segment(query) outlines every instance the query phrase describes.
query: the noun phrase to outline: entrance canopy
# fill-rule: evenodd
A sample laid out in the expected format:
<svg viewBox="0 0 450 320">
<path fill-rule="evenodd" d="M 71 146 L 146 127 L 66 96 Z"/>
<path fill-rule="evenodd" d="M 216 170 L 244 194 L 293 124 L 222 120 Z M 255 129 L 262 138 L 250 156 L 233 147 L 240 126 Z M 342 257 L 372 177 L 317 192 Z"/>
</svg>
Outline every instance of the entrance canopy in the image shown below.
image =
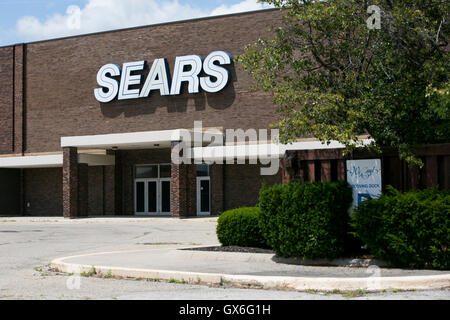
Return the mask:
<svg viewBox="0 0 450 320">
<path fill-rule="evenodd" d="M 196 137 L 193 130 L 187 129 L 177 129 L 171 130 L 152 131 L 125 133 L 83 136 L 63 137 L 61 139 L 61 147 L 76 147 L 79 149 L 105 149 L 124 150 L 143 149 L 166 148 L 171 148 L 171 142 L 174 142 L 189 139 L 193 142 Z M 209 130 L 208 132 L 202 132 L 203 138 L 207 139 L 211 138 L 215 141 L 223 139 L 223 134 L 219 129 L 215 130 Z"/>
</svg>

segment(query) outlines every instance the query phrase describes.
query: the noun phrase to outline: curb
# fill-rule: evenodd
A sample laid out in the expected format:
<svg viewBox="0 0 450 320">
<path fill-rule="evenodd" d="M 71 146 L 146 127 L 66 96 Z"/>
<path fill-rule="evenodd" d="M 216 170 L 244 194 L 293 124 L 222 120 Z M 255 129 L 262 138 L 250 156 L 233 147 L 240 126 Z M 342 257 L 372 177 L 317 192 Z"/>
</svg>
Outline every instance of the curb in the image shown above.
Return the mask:
<svg viewBox="0 0 450 320">
<path fill-rule="evenodd" d="M 333 278 L 329 277 L 315 277 L 268 276 L 246 275 L 238 275 L 215 273 L 208 273 L 150 269 L 145 269 L 105 266 L 96 266 L 63 262 L 68 259 L 87 255 L 74 256 L 55 259 L 50 263 L 50 268 L 58 272 L 79 274 L 95 272 L 95 275 L 112 277 L 171 281 L 181 283 L 211 285 L 243 288 L 275 289 L 280 290 L 309 291 L 336 292 L 341 293 L 362 290 L 369 292 L 376 292 L 386 290 L 425 290 L 450 288 L 450 274 L 422 276 L 388 277 Z"/>
</svg>

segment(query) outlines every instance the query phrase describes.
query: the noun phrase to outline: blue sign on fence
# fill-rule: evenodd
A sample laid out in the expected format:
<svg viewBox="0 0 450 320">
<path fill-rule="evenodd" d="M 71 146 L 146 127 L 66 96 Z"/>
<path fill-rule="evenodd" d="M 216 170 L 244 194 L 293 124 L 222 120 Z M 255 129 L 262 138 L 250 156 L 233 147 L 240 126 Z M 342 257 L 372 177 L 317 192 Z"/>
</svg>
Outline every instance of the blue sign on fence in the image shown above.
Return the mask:
<svg viewBox="0 0 450 320">
<path fill-rule="evenodd" d="M 346 164 L 347 168 L 347 180 L 353 190 L 353 200 L 352 209 L 361 203 L 369 199 L 373 199 L 378 198 L 381 194 L 382 189 L 381 170 L 381 159 L 364 159 L 362 160 L 347 160 Z"/>
</svg>

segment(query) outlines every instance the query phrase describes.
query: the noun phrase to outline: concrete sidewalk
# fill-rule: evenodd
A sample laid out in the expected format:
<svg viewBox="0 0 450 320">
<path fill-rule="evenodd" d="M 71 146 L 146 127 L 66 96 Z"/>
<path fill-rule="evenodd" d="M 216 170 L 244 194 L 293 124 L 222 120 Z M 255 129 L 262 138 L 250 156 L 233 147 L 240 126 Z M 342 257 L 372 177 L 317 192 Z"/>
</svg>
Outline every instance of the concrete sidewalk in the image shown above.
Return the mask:
<svg viewBox="0 0 450 320">
<path fill-rule="evenodd" d="M 128 278 L 137 278 L 155 280 L 164 280 L 176 282 L 214 285 L 271 289 L 284 289 L 302 291 L 314 290 L 347 292 L 361 289 L 371 292 L 393 289 L 406 290 L 415 290 L 438 289 L 450 287 L 450 271 L 392 269 L 373 266 L 368 268 L 360 267 L 340 267 L 310 266 L 280 263 L 271 253 L 249 253 L 185 250 L 186 246 L 163 245 L 151 246 L 147 249 L 134 249 L 119 251 L 84 254 L 56 259 L 51 262 L 51 268 L 57 271 L 78 274 L 95 274 L 101 276 Z"/>
</svg>

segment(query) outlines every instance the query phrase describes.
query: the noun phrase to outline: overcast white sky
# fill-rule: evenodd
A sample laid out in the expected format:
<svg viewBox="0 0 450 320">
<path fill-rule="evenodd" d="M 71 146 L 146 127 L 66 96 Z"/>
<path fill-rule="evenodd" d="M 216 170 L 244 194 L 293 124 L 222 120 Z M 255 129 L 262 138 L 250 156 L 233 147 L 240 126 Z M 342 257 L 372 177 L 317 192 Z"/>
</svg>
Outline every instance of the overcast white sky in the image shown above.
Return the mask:
<svg viewBox="0 0 450 320">
<path fill-rule="evenodd" d="M 128 0 L 0 0 L 0 46 L 24 42 L 109 30 L 193 18 L 264 9 L 270 6 L 259 3 L 255 0 Z"/>
</svg>

